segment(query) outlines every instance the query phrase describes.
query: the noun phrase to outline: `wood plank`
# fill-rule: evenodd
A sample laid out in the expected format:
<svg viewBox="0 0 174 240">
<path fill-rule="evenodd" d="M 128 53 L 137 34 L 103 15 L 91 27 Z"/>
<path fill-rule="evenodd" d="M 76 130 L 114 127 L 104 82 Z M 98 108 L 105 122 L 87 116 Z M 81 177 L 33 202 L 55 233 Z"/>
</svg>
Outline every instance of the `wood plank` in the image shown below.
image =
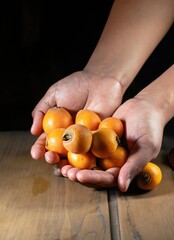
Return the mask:
<svg viewBox="0 0 174 240">
<path fill-rule="evenodd" d="M 40 239 L 45 240 L 72 239 L 107 240 L 111 239 L 110 224 L 107 194 L 107 191 L 98 191 L 94 189 L 86 187 L 62 177 L 53 176 L 53 166 L 48 164 L 43 160 L 37 161 L 33 160 L 30 155 L 30 148 L 35 139 L 29 132 L 0 132 L 0 239 L 7 240 L 15 239 L 20 240 L 36 240 Z"/>
<path fill-rule="evenodd" d="M 162 182 L 158 187 L 153 190 L 149 192 L 144 193 L 130 189 L 127 193 L 123 193 L 117 192 L 118 213 L 120 233 L 120 240 L 128 240 L 138 239 L 147 240 L 151 239 L 156 240 L 170 240 L 174 238 L 174 178 L 174 174 L 172 170 L 169 166 L 165 150 L 161 150 L 160 154 L 155 161 L 161 168 L 163 173 L 163 178 Z"/>
</svg>

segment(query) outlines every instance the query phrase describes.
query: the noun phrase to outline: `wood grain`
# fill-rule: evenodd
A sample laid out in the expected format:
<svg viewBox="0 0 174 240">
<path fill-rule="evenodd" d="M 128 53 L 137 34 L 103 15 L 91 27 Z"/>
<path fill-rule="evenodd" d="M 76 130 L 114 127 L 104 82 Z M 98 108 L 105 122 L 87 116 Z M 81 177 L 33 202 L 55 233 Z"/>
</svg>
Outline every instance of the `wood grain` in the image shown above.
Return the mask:
<svg viewBox="0 0 174 240">
<path fill-rule="evenodd" d="M 150 192 L 141 192 L 132 186 L 127 193 L 121 193 L 115 188 L 109 189 L 108 192 L 92 189 L 71 181 L 65 178 L 53 175 L 53 166 L 46 163 L 43 159 L 39 161 L 33 160 L 30 155 L 30 149 L 35 139 L 29 132 L 0 132 L 0 239 L 7 240 L 71 240 L 69 239 L 78 240 L 85 239 L 110 240 L 172 240 L 174 236 L 174 174 L 168 163 L 166 156 L 166 152 L 162 149 L 159 155 L 155 161 L 161 168 L 163 173 L 163 179 L 160 185 Z"/>
<path fill-rule="evenodd" d="M 75 182 L 72 182 L 65 178 L 53 175 L 53 166 L 46 163 L 43 159 L 39 161 L 33 160 L 30 155 L 30 148 L 35 139 L 29 132 L 1 132 L 0 135 L 0 239 L 7 240 L 57 240 L 80 239 L 91 240 L 95 239 L 102 240 L 111 240 L 109 211 L 107 195 L 107 191 L 98 191 L 94 189 L 83 186 Z"/>
<path fill-rule="evenodd" d="M 165 150 L 161 150 L 160 154 L 155 161 L 161 168 L 163 173 L 163 178 L 161 183 L 158 187 L 153 190 L 149 192 L 145 192 L 133 191 L 133 188 L 125 194 L 119 192 L 117 193 L 118 215 L 119 220 L 120 238 L 118 239 L 125 240 L 141 240 L 170 240 L 174 239 L 174 175 L 172 170 L 169 166 Z"/>
</svg>

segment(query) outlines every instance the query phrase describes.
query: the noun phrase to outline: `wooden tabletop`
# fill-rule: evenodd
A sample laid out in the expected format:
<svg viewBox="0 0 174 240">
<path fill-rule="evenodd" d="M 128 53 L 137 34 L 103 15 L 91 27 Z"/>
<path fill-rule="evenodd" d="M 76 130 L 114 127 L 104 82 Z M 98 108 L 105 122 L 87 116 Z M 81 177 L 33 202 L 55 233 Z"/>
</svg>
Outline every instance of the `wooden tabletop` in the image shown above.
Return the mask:
<svg viewBox="0 0 174 240">
<path fill-rule="evenodd" d="M 31 158 L 30 153 L 30 149 L 35 139 L 30 132 L 0 132 L 0 239 L 5 240 L 67 240 L 71 239 L 76 240 L 94 240 L 118 240 L 140 239 L 145 240 L 174 240 L 174 177 L 173 172 L 169 166 L 166 157 L 166 151 L 162 149 L 157 159 L 158 165 L 160 165 L 163 172 L 163 179 L 161 184 L 153 191 L 144 193 L 131 189 L 126 193 L 121 193 L 115 188 L 99 191 L 82 185 L 62 177 L 58 177 L 53 174 L 53 165 L 49 165 L 43 160 L 36 161 Z"/>
</svg>

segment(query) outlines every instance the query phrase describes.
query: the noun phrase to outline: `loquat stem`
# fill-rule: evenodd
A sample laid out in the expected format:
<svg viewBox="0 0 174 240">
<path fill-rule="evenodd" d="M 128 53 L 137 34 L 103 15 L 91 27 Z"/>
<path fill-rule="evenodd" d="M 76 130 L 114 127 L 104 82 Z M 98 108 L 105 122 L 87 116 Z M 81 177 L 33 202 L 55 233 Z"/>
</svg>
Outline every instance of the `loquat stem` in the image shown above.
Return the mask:
<svg viewBox="0 0 174 240">
<path fill-rule="evenodd" d="M 72 135 L 68 133 L 67 132 L 64 136 L 63 134 L 62 140 L 64 141 L 68 141 L 72 139 Z"/>
<path fill-rule="evenodd" d="M 148 173 L 140 173 L 139 178 L 139 179 L 143 184 L 147 184 L 151 182 L 152 178 L 151 180 L 151 175 Z"/>
<path fill-rule="evenodd" d="M 119 146 L 121 143 L 120 139 L 117 135 L 116 137 L 116 141 Z"/>
</svg>

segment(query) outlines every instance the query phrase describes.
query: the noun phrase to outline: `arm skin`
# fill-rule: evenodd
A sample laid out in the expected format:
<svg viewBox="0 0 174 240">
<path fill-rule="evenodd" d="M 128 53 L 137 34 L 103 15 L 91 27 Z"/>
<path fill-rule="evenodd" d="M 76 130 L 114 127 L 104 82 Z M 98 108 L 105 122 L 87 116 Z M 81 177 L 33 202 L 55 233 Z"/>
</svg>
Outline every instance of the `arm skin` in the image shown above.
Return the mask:
<svg viewBox="0 0 174 240">
<path fill-rule="evenodd" d="M 31 154 L 33 158 L 38 159 L 44 156 L 48 159 L 55 158 L 54 153 L 48 151 L 45 155 L 45 137 L 42 133 L 42 128 L 41 124 L 44 115 L 49 108 L 55 105 L 64 107 L 70 110 L 77 111 L 83 108 L 88 108 L 97 112 L 103 117 L 114 115 L 125 121 L 127 143 L 130 151 L 130 155 L 126 164 L 120 169 L 109 169 L 108 171 L 80 170 L 69 165 L 62 168 L 62 174 L 71 179 L 86 184 L 94 184 L 95 186 L 110 187 L 117 185 L 121 191 L 126 191 L 131 181 L 146 163 L 151 160 L 151 157 L 155 158 L 160 150 L 164 125 L 173 115 L 173 95 L 174 89 L 173 82 L 173 66 L 146 88 L 139 93 L 135 98 L 129 100 L 119 107 L 124 93 L 135 77 L 147 59 L 172 25 L 174 18 L 174 0 L 132 0 L 126 1 L 116 0 L 113 5 L 111 12 L 100 39 L 92 55 L 83 71 L 73 74 L 59 81 L 50 87 L 45 95 L 36 106 L 33 112 L 33 124 L 31 130 L 31 134 L 41 134 L 37 139 L 31 150 Z"/>
<path fill-rule="evenodd" d="M 116 0 L 113 4 L 109 17 L 99 41 L 85 69 L 91 72 L 94 72 L 99 75 L 104 76 L 113 76 L 120 82 L 123 88 L 123 94 L 137 74 L 147 59 L 167 32 L 173 23 L 174 19 L 174 0 L 140 0 L 142 1 L 134 0 L 125 1 L 121 0 Z"/>
<path fill-rule="evenodd" d="M 155 107 L 163 117 L 163 126 L 165 126 L 168 121 L 174 116 L 174 63 L 173 65 L 154 81 L 145 88 L 135 96 L 139 99 L 144 99 Z"/>
</svg>

